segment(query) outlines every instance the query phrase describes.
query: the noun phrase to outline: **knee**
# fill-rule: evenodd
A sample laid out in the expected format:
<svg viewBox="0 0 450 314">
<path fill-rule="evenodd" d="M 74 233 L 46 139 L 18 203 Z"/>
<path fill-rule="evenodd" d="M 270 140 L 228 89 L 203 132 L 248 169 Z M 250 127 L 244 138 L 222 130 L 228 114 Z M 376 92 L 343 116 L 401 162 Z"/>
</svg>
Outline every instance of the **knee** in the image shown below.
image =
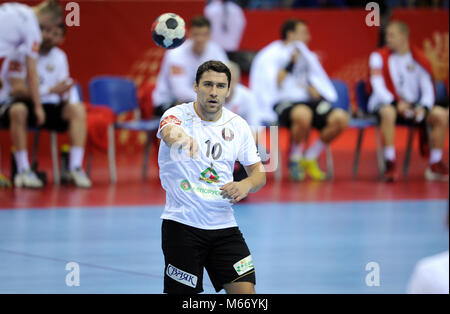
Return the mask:
<svg viewBox="0 0 450 314">
<path fill-rule="evenodd" d="M 83 122 L 86 118 L 86 112 L 85 108 L 83 104 L 69 104 L 68 106 L 69 120 L 83 120 Z"/>
<path fill-rule="evenodd" d="M 349 117 L 348 113 L 341 109 L 336 109 L 333 113 L 330 120 L 331 120 L 330 123 L 332 125 L 341 131 L 348 127 L 349 121 Z"/>
<path fill-rule="evenodd" d="M 312 118 L 312 113 L 310 109 L 304 106 L 297 106 L 292 109 L 291 113 L 290 118 L 292 122 L 300 127 L 304 128 L 308 128 L 311 126 Z"/>
<path fill-rule="evenodd" d="M 24 123 L 26 121 L 28 113 L 28 109 L 24 103 L 17 103 L 13 105 L 12 106 L 9 112 L 10 118 L 12 122 L 20 123 Z"/>
<path fill-rule="evenodd" d="M 380 116 L 383 123 L 390 123 L 395 124 L 396 119 L 397 115 L 395 108 L 392 106 L 385 106 L 380 109 Z"/>
<path fill-rule="evenodd" d="M 449 122 L 448 111 L 442 107 L 438 107 L 436 106 L 430 111 L 428 120 L 429 124 L 434 125 L 446 126 Z"/>
</svg>

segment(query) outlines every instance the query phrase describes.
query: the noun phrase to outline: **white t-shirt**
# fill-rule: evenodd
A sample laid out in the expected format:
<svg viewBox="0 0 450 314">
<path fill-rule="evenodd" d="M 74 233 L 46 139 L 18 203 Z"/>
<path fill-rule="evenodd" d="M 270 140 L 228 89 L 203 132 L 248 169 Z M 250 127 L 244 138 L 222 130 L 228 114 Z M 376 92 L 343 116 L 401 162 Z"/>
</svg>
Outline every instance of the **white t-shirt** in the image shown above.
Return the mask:
<svg viewBox="0 0 450 314">
<path fill-rule="evenodd" d="M 409 283 L 407 290 L 408 294 L 449 294 L 449 251 L 448 251 L 422 259 L 417 263 Z"/>
<path fill-rule="evenodd" d="M 39 80 L 39 90 L 41 98 L 41 102 L 44 104 L 60 104 L 62 100 L 67 100 L 71 103 L 77 103 L 81 101 L 75 87 L 61 97 L 57 94 L 50 94 L 49 90 L 62 81 L 69 79 L 69 69 L 67 57 L 64 51 L 57 47 L 53 47 L 47 55 L 40 54 L 37 63 L 37 68 Z M 26 78 L 25 55 L 22 48 L 19 51 L 12 57 L 6 59 L 3 67 L 5 72 L 4 74 L 2 69 L 2 77 L 9 78 L 13 77 L 18 78 Z M 14 66 L 10 67 L 12 63 Z"/>
<path fill-rule="evenodd" d="M 413 58 L 411 53 L 401 55 L 394 53 L 388 58 L 388 66 L 397 96 L 408 102 L 414 104 L 419 101 L 423 106 L 430 108 L 434 105 L 435 99 L 433 83 L 430 74 L 417 62 Z M 394 96 L 386 87 L 383 76 L 379 75 L 377 81 L 377 77 L 371 76 L 371 80 L 373 91 L 368 103 L 369 111 L 373 111 L 377 108 L 382 105 L 390 104 L 394 100 Z M 384 65 L 382 57 L 378 52 L 374 52 L 370 55 L 369 62 L 370 69 L 382 69 Z"/>
<path fill-rule="evenodd" d="M 205 50 L 203 54 L 199 56 L 192 51 L 192 40 L 187 40 L 181 46 L 175 49 L 167 51 L 164 56 L 158 76 L 156 85 L 152 97 L 154 106 L 158 106 L 162 104 L 171 104 L 177 101 L 193 101 L 197 98 L 193 89 L 196 73 L 199 66 L 203 63 L 210 60 L 216 60 L 224 62 L 228 60 L 227 56 L 224 50 L 214 42 L 210 41 L 206 44 Z"/>
<path fill-rule="evenodd" d="M 161 130 L 168 125 L 176 125 L 180 127 L 199 144 L 199 156 L 196 160 L 187 158 L 185 152 L 180 153 L 175 147 L 169 148 L 162 139 L 160 146 L 158 158 L 161 183 L 166 193 L 166 205 L 160 218 L 172 220 L 201 229 L 219 229 L 237 226 L 230 200 L 222 198 L 220 187 L 225 184 L 233 181 L 233 173 L 235 161 L 238 160 L 244 166 L 252 165 L 260 161 L 250 128 L 244 119 L 225 108 L 222 109 L 222 114 L 218 121 L 210 122 L 201 120 L 195 111 L 193 102 L 175 106 L 166 111 L 161 118 L 160 126 L 156 137 L 161 138 Z"/>
<path fill-rule="evenodd" d="M 42 41 L 41 33 L 38 21 L 33 11 L 29 6 L 17 3 L 7 3 L 0 5 L 0 54 L 0 58 L 9 56 L 13 54 L 19 46 L 24 45 L 26 55 L 36 59 L 38 58 L 39 46 Z"/>
<path fill-rule="evenodd" d="M 238 50 L 246 24 L 246 19 L 241 7 L 233 2 L 212 1 L 212 2 L 205 6 L 204 13 L 207 18 L 211 21 L 211 39 L 227 51 L 233 51 Z"/>
<path fill-rule="evenodd" d="M 224 106 L 231 111 L 245 119 L 250 126 L 254 127 L 261 125 L 259 114 L 258 107 L 255 96 L 253 94 L 249 89 L 241 84 L 239 83 L 234 86 L 233 91 L 232 97 L 226 102 Z"/>
</svg>

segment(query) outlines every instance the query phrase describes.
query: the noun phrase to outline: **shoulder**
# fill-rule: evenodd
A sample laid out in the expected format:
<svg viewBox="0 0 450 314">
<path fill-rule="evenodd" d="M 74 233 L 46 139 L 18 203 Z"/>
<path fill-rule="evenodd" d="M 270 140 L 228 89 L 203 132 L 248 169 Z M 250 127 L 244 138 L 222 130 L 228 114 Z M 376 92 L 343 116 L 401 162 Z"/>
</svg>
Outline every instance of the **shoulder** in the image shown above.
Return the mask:
<svg viewBox="0 0 450 314">
<path fill-rule="evenodd" d="M 52 58 L 54 58 L 58 60 L 59 61 L 67 62 L 67 56 L 65 52 L 61 49 L 59 47 L 55 47 L 51 49 L 50 53 Z"/>
</svg>

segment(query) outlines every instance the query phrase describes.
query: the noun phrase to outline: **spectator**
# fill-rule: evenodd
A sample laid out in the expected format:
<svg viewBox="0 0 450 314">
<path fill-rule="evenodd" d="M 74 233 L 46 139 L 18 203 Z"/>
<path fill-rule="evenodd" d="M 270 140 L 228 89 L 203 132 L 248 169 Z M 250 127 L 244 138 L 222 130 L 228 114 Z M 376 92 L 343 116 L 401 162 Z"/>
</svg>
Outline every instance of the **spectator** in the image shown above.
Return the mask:
<svg viewBox="0 0 450 314">
<path fill-rule="evenodd" d="M 411 125 L 421 125 L 425 128 L 426 124 L 431 127 L 430 140 L 431 150 L 428 169 L 426 169 L 425 176 L 427 180 L 448 181 L 448 168 L 442 161 L 442 149 L 445 141 L 449 118 L 447 109 L 435 104 L 435 94 L 432 71 L 430 63 L 422 51 L 418 48 L 410 45 L 409 38 L 409 29 L 405 23 L 398 21 L 389 23 L 386 29 L 386 46 L 372 53 L 369 60 L 370 72 L 370 87 L 371 93 L 368 104 L 369 111 L 375 113 L 379 119 L 384 146 L 385 169 L 383 180 L 389 182 L 395 181 L 397 177 L 395 164 L 396 154 L 394 145 L 395 129 L 396 122 L 402 121 Z"/>
<path fill-rule="evenodd" d="M 40 100 L 38 87 L 39 85 L 36 66 L 36 60 L 38 57 L 39 46 L 42 40 L 42 34 L 47 32 L 54 26 L 62 21 L 62 10 L 57 0 L 46 0 L 33 7 L 17 3 L 7 3 L 0 5 L 0 70 L 5 58 L 10 57 L 15 55 L 20 45 L 23 45 L 26 57 L 27 79 L 30 90 L 30 94 L 34 104 L 34 111 L 37 118 L 37 124 L 42 125 L 45 120 L 45 115 Z M 5 83 L 0 80 L 0 93 Z"/>
<path fill-rule="evenodd" d="M 78 187 L 91 188 L 91 182 L 83 170 L 82 165 L 86 140 L 86 114 L 84 106 L 79 99 L 78 94 L 73 86 L 74 82 L 70 79 L 66 54 L 56 46 L 63 41 L 65 33 L 65 24 L 61 24 L 48 35 L 44 36 L 37 64 L 40 85 L 39 89 L 44 111 L 47 117 L 43 127 L 50 130 L 63 131 L 69 131 L 71 144 L 69 159 L 69 170 L 68 179 Z M 26 174 L 30 172 L 27 149 L 27 124 L 33 126 L 37 121 L 32 109 L 33 104 L 29 101 L 19 102 L 14 102 L 6 111 L 3 122 L 10 125 L 12 140 L 16 148 L 15 157 L 19 173 L 14 177 L 14 186 L 19 187 L 31 187 L 38 188 L 43 186 L 42 182 L 36 177 L 30 181 Z M 24 69 L 24 56 L 5 60 L 4 75 L 8 77 L 11 87 L 11 93 L 15 99 L 25 99 L 29 96 L 27 87 L 24 80 L 26 73 Z"/>
<path fill-rule="evenodd" d="M 234 51 L 238 50 L 244 31 L 246 24 L 246 19 L 241 7 L 232 1 L 228 0 L 214 0 L 205 6 L 204 12 L 205 16 L 211 21 L 211 39 L 219 45 L 226 51 Z"/>
<path fill-rule="evenodd" d="M 195 100 L 196 95 L 192 87 L 194 83 L 197 69 L 201 64 L 209 60 L 227 61 L 228 59 L 224 50 L 218 45 L 210 40 L 211 34 L 210 20 L 202 16 L 197 16 L 191 21 L 189 32 L 189 39 L 177 49 L 171 50 L 165 53 L 152 97 L 155 108 L 154 112 L 156 116 L 161 116 L 166 110 L 175 105 L 184 102 L 189 102 Z"/>
<path fill-rule="evenodd" d="M 264 104 L 274 105 L 274 109 L 278 116 L 278 124 L 290 128 L 292 141 L 289 166 L 291 178 L 299 182 L 305 178 L 305 172 L 314 180 L 326 180 L 326 174 L 319 168 L 317 160 L 323 149 L 345 129 L 348 123 L 348 114 L 341 109 L 333 108 L 330 104 L 337 100 L 337 93 L 315 54 L 310 51 L 306 45 L 310 39 L 310 34 L 306 22 L 295 19 L 284 22 L 281 31 L 282 40 L 275 41 L 265 48 L 255 57 L 255 61 L 250 74 L 250 82 L 255 94 L 261 93 L 263 103 L 267 98 L 270 101 Z M 314 127 L 320 131 L 320 138 L 307 149 L 303 154 L 303 144 L 311 127 Z"/>
</svg>

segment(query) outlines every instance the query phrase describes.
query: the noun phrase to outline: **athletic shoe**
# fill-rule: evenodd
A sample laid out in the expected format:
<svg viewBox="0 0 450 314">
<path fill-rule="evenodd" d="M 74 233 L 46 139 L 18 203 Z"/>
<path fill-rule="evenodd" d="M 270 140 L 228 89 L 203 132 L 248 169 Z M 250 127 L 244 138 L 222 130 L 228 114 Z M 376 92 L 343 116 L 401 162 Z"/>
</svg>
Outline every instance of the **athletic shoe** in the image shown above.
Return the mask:
<svg viewBox="0 0 450 314">
<path fill-rule="evenodd" d="M 25 188 L 41 188 L 43 187 L 43 183 L 38 177 L 35 172 L 34 172 L 29 169 L 21 173 L 14 176 L 14 186 L 18 188 L 24 187 Z"/>
<path fill-rule="evenodd" d="M 10 188 L 11 186 L 11 182 L 4 176 L 0 173 L 0 188 Z"/>
<path fill-rule="evenodd" d="M 77 168 L 77 169 L 70 171 L 71 178 L 74 185 L 78 187 L 85 188 L 89 188 L 93 185 L 92 184 L 86 173 L 80 168 Z"/>
<path fill-rule="evenodd" d="M 303 181 L 305 177 L 305 174 L 302 166 L 300 162 L 301 161 L 290 160 L 289 163 L 289 171 L 291 180 L 296 181 Z"/>
<path fill-rule="evenodd" d="M 321 181 L 326 180 L 327 176 L 326 173 L 321 170 L 316 159 L 306 160 L 308 159 L 302 159 L 300 163 L 304 170 L 309 176 L 312 179 L 317 181 Z"/>
<path fill-rule="evenodd" d="M 428 167 L 425 172 L 425 178 L 430 181 L 441 181 L 448 182 L 449 180 L 449 170 L 447 166 L 441 161 L 433 164 Z"/>
<path fill-rule="evenodd" d="M 397 178 L 396 169 L 396 165 L 394 161 L 389 161 L 388 159 L 385 163 L 385 172 L 384 172 L 382 180 L 386 182 L 394 182 Z"/>
</svg>

